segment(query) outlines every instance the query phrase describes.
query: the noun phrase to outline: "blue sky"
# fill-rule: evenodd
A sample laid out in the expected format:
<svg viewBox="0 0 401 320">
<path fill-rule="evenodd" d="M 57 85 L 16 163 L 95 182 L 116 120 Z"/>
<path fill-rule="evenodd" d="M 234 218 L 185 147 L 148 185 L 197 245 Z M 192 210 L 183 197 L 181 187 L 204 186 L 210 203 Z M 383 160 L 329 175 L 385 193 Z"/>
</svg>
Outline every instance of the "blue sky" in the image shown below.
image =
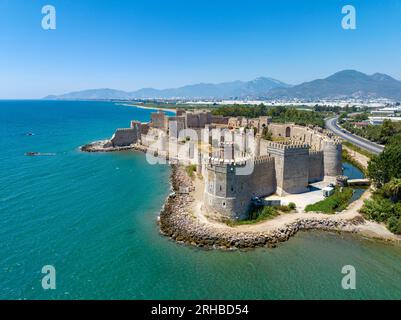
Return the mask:
<svg viewBox="0 0 401 320">
<path fill-rule="evenodd" d="M 364 1 L 310 0 L 146 0 L 0 0 L 0 98 L 39 98 L 49 94 L 55 94 L 84 89 L 107 87 L 130 91 L 145 87 L 166 88 L 201 82 L 219 82 L 235 80 L 250 80 L 259 76 L 268 76 L 293 84 L 324 77 L 343 69 L 356 69 L 365 73 L 383 72 L 401 80 L 401 0 Z M 47 4 L 55 5 L 57 15 L 57 29 L 44 31 L 41 27 L 41 7 Z M 341 26 L 341 7 L 347 4 L 355 5 L 357 15 L 357 30 L 343 30 Z"/>
</svg>

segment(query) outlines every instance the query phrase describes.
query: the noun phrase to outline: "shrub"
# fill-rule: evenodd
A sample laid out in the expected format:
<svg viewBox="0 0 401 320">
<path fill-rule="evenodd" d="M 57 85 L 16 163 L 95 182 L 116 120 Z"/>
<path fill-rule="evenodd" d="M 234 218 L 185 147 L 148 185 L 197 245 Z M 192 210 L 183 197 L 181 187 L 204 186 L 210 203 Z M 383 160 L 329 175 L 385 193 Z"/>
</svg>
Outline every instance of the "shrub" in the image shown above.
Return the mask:
<svg viewBox="0 0 401 320">
<path fill-rule="evenodd" d="M 270 219 L 278 215 L 279 215 L 279 213 L 276 207 L 268 206 L 259 207 L 253 205 L 250 210 L 249 213 L 249 218 L 246 220 L 234 221 L 230 221 L 232 220 L 225 221 L 228 225 L 232 226 L 248 224 L 252 224 L 260 222 L 264 220 Z"/>
<path fill-rule="evenodd" d="M 401 218 L 398 218 L 394 216 L 392 216 L 388 219 L 387 223 L 387 227 L 392 233 L 397 234 L 401 234 Z"/>
<path fill-rule="evenodd" d="M 272 132 L 269 131 L 267 127 L 264 127 L 262 131 L 262 137 L 263 139 L 271 141 L 273 137 L 272 136 Z"/>
<path fill-rule="evenodd" d="M 187 173 L 189 177 L 193 178 L 194 176 L 194 172 L 196 172 L 196 165 L 188 165 L 187 167 L 186 165 L 186 169 L 185 167 Z"/>
<path fill-rule="evenodd" d="M 283 205 L 279 205 L 278 207 L 277 205 L 277 209 L 282 212 L 288 212 L 291 210 L 287 207 L 289 206 Z"/>
<path fill-rule="evenodd" d="M 266 206 L 260 207 L 254 206 L 250 209 L 249 216 L 249 220 L 263 220 L 267 218 L 276 216 L 277 214 L 277 208 L 270 206 Z"/>
<path fill-rule="evenodd" d="M 378 190 L 371 199 L 365 201 L 364 205 L 360 211 L 366 218 L 374 221 L 386 223 L 387 228 L 392 232 L 396 234 L 401 234 L 401 202 L 393 203 L 390 199 L 386 198 L 386 194 L 382 190 Z"/>
<path fill-rule="evenodd" d="M 277 216 L 277 211 L 274 207 L 268 206 L 264 206 L 260 213 L 259 214 L 257 218 L 257 219 L 262 220 L 273 217 Z"/>
<path fill-rule="evenodd" d="M 376 194 L 372 199 L 366 200 L 364 205 L 360 211 L 366 218 L 380 222 L 384 222 L 392 216 L 394 215 L 394 207 L 391 201 Z"/>
<path fill-rule="evenodd" d="M 288 205 L 288 206 L 290 209 L 291 210 L 295 210 L 296 208 L 296 204 L 292 202 L 291 201 Z"/>
</svg>

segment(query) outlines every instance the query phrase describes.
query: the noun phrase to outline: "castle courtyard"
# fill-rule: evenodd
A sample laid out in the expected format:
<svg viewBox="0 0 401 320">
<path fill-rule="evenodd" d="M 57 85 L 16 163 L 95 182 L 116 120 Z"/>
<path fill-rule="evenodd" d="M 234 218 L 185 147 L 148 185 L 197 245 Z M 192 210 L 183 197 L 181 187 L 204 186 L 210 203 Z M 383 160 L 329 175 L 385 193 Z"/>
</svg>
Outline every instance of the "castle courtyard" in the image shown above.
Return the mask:
<svg viewBox="0 0 401 320">
<path fill-rule="evenodd" d="M 320 201 L 324 199 L 323 193 L 322 189 L 326 187 L 331 183 L 335 183 L 335 178 L 329 177 L 324 179 L 326 180 L 316 182 L 309 185 L 309 191 L 303 193 L 295 194 L 288 194 L 283 196 L 279 196 L 275 194 L 265 197 L 264 200 L 269 201 L 274 201 L 278 200 L 281 201 L 281 205 L 287 205 L 291 202 L 295 203 L 297 212 L 304 212 L 305 207 L 310 204 L 313 204 Z"/>
</svg>

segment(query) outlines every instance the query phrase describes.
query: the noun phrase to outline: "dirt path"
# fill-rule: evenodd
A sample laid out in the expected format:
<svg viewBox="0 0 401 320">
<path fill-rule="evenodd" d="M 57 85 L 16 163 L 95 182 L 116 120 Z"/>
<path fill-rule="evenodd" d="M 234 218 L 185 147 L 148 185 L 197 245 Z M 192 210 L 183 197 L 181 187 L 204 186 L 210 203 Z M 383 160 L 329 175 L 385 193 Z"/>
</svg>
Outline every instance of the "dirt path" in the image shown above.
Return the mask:
<svg viewBox="0 0 401 320">
<path fill-rule="evenodd" d="M 203 204 L 203 199 L 204 181 L 197 177 L 193 180 L 195 189 L 191 194 L 194 200 L 190 208 L 190 210 L 194 216 L 201 224 L 227 232 L 240 233 L 247 233 L 256 232 L 271 233 L 283 228 L 301 219 L 314 219 L 322 221 L 326 220 L 339 222 L 343 221 L 347 222 L 356 219 L 362 220 L 363 218 L 359 211 L 363 205 L 365 200 L 371 196 L 371 191 L 367 190 L 359 199 L 350 204 L 346 210 L 336 214 L 326 214 L 314 212 L 306 212 L 286 213 L 272 219 L 260 222 L 255 224 L 243 225 L 232 227 L 218 221 L 209 218 Z M 393 234 L 382 224 L 372 221 L 366 221 L 363 223 L 342 228 L 343 231 L 352 231 L 357 232 L 365 236 L 370 237 L 396 241 L 401 243 L 401 237 Z M 366 167 L 369 160 L 367 157 L 348 148 L 344 147 L 354 159 Z"/>
</svg>

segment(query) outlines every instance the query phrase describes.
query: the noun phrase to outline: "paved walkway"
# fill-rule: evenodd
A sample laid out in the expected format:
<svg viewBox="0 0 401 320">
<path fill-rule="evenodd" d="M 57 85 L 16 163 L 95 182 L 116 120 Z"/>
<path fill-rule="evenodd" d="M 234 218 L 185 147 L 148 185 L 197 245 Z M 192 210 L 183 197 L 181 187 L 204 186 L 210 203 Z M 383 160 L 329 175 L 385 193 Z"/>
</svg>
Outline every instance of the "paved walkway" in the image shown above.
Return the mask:
<svg viewBox="0 0 401 320">
<path fill-rule="evenodd" d="M 195 200 L 190 209 L 194 216 L 200 223 L 205 224 L 210 227 L 222 229 L 227 232 L 272 232 L 284 227 L 294 222 L 299 219 L 310 218 L 321 220 L 336 220 L 334 221 L 349 220 L 360 217 L 359 211 L 363 205 L 365 200 L 369 199 L 371 195 L 370 189 L 366 190 L 360 198 L 350 204 L 346 210 L 336 214 L 326 214 L 314 212 L 304 212 L 304 209 L 307 204 L 314 203 L 323 199 L 322 188 L 334 181 L 328 180 L 319 182 L 312 184 L 316 189 L 308 193 L 293 195 L 279 198 L 284 199 L 283 204 L 287 204 L 293 201 L 297 206 L 297 212 L 282 214 L 272 219 L 249 225 L 240 225 L 231 227 L 224 223 L 210 219 L 204 209 L 203 202 L 204 181 L 195 176 L 194 185 L 195 189 L 191 194 Z M 401 236 L 393 235 L 383 224 L 372 221 L 365 221 L 365 223 L 349 227 L 349 230 L 345 229 L 343 231 L 353 231 L 368 237 L 395 241 L 401 244 Z M 366 168 L 369 159 L 365 156 L 350 149 L 353 158 Z"/>
</svg>

